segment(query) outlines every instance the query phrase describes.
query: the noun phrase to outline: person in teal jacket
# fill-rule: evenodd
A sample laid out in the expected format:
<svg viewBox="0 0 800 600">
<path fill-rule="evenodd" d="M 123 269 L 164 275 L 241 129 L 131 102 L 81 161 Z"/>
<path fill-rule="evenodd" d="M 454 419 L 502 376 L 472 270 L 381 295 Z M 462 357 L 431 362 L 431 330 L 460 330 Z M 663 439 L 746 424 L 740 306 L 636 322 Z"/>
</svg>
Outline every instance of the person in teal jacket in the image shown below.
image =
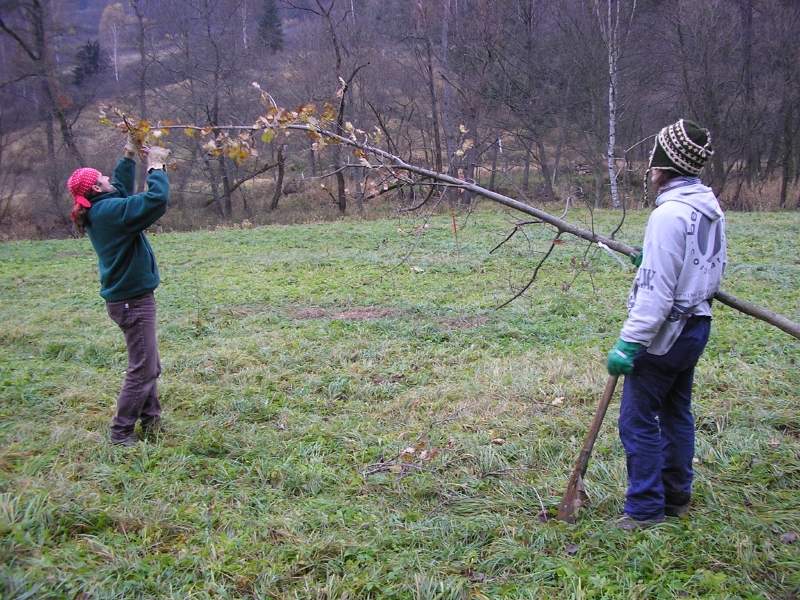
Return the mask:
<svg viewBox="0 0 800 600">
<path fill-rule="evenodd" d="M 117 409 L 110 428 L 110 442 L 130 447 L 139 441 L 134 430 L 139 420 L 145 437 L 160 430 L 162 409 L 159 400 L 156 383 L 161 371 L 156 335 L 156 307 L 153 293 L 160 281 L 155 256 L 144 231 L 166 213 L 169 195 L 169 182 L 165 169 L 169 150 L 155 147 L 146 151 L 148 159 L 146 191 L 134 195 L 137 143 L 132 135 L 125 147 L 125 156 L 119 161 L 110 177 L 93 168 L 78 168 L 69 178 L 67 186 L 75 201 L 72 218 L 79 234 L 87 234 L 99 259 L 100 295 L 105 299 L 108 315 L 124 332 L 129 362 L 125 380 L 117 401 Z"/>
</svg>

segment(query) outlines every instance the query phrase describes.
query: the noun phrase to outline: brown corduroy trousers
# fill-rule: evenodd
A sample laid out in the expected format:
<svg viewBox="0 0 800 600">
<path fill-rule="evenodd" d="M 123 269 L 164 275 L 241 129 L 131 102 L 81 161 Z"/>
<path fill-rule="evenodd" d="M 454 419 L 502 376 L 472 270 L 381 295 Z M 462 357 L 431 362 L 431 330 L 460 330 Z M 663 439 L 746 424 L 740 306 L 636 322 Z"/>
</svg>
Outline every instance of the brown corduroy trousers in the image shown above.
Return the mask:
<svg viewBox="0 0 800 600">
<path fill-rule="evenodd" d="M 160 419 L 162 411 L 157 392 L 157 379 L 161 372 L 161 367 L 157 345 L 156 328 L 156 307 L 154 294 L 152 292 L 137 298 L 116 302 L 107 302 L 107 311 L 110 318 L 122 329 L 126 341 L 128 357 L 128 367 L 125 380 L 117 401 L 117 412 L 111 423 L 111 442 L 120 441 L 133 435 L 137 420 L 141 420 L 142 427 L 146 428 Z"/>
</svg>

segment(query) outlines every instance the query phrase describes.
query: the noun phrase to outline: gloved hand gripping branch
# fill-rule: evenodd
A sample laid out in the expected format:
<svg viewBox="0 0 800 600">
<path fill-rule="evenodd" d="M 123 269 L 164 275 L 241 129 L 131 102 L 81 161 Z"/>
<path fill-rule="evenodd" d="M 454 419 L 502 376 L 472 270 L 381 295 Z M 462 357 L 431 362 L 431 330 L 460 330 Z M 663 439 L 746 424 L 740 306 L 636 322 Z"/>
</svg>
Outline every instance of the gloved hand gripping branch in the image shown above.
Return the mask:
<svg viewBox="0 0 800 600">
<path fill-rule="evenodd" d="M 643 258 L 643 249 L 639 247 L 634 247 L 636 252 L 629 254 L 629 258 L 631 263 L 637 268 L 641 267 L 642 262 Z"/>
<path fill-rule="evenodd" d="M 148 154 L 147 167 L 147 171 L 148 173 L 155 169 L 165 170 L 166 168 L 168 158 L 171 152 L 169 149 L 161 147 L 151 147 Z"/>
<path fill-rule="evenodd" d="M 137 136 L 134 132 L 130 131 L 128 135 L 124 150 L 137 156 L 140 152 L 140 142 Z"/>
</svg>

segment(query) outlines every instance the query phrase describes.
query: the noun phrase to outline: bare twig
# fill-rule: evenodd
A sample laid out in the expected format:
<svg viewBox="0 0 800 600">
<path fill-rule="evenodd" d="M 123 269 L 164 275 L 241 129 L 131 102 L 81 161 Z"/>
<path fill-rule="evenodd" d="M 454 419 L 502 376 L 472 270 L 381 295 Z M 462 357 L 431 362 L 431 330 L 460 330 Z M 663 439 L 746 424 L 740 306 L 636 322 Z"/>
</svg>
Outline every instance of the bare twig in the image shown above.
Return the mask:
<svg viewBox="0 0 800 600">
<path fill-rule="evenodd" d="M 405 450 L 400 450 L 395 456 L 387 461 L 367 465 L 366 470 L 362 472 L 362 476 L 367 476 L 379 472 L 385 471 L 399 466 L 401 469 L 401 474 L 406 467 L 422 471 L 426 469 L 410 462 L 402 461 L 397 465 L 397 460 L 402 458 L 405 454 Z M 416 446 L 424 438 L 436 427 L 450 422 L 456 418 L 464 409 L 460 409 L 443 419 L 434 421 L 423 431 L 419 434 L 411 445 Z"/>
<path fill-rule="evenodd" d="M 505 302 L 496 307 L 498 310 L 506 306 L 525 293 L 535 281 L 541 268 L 556 246 L 561 234 L 560 231 L 552 241 L 550 247 L 535 268 L 532 276 L 526 285 L 516 294 Z"/>
</svg>

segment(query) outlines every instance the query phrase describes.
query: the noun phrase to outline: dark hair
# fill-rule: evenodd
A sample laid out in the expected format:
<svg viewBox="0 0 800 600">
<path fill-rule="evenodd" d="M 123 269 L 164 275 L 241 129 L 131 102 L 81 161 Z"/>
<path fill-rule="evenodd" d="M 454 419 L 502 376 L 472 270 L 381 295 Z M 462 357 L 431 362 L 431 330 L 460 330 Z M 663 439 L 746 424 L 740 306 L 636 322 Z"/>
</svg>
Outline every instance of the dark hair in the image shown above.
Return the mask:
<svg viewBox="0 0 800 600">
<path fill-rule="evenodd" d="M 76 230 L 80 236 L 85 235 L 85 228 L 88 223 L 88 214 L 90 209 L 80 205 L 76 204 L 72 212 L 72 219 L 75 225 Z M 84 195 L 85 199 L 90 200 L 96 196 L 96 194 L 93 189 L 89 189 Z"/>
</svg>

